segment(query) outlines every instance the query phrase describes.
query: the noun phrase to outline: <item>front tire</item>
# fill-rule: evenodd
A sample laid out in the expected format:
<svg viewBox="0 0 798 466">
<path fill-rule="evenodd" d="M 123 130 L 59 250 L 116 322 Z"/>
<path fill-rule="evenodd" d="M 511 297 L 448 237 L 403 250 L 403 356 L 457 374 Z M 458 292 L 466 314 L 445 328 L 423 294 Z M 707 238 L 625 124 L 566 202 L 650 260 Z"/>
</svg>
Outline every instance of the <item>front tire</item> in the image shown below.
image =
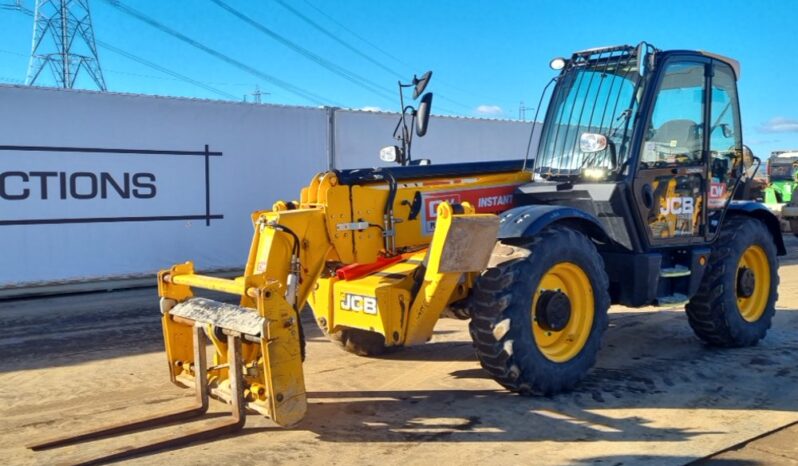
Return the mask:
<svg viewBox="0 0 798 466">
<path fill-rule="evenodd" d="M 763 223 L 755 219 L 743 216 L 730 218 L 722 227 L 722 231 L 713 247 L 708 266 L 698 291 L 686 306 L 688 321 L 697 336 L 710 345 L 724 347 L 742 347 L 754 345 L 765 336 L 771 324 L 778 295 L 777 290 L 779 280 L 776 247 L 772 236 Z"/>
<path fill-rule="evenodd" d="M 477 279 L 472 296 L 470 331 L 481 366 L 504 387 L 519 393 L 550 395 L 571 389 L 580 381 L 594 364 L 603 334 L 608 324 L 607 311 L 610 305 L 608 281 L 602 260 L 592 242 L 583 234 L 571 228 L 549 227 L 526 245 L 496 244 L 489 268 Z"/>
</svg>

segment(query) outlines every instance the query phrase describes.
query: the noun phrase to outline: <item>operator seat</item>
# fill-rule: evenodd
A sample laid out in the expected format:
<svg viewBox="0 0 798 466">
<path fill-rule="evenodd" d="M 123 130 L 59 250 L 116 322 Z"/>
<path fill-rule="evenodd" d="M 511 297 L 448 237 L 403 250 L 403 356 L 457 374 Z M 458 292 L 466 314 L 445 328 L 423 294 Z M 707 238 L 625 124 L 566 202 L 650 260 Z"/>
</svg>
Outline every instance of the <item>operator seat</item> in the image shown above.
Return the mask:
<svg viewBox="0 0 798 466">
<path fill-rule="evenodd" d="M 693 161 L 700 159 L 701 147 L 701 139 L 699 134 L 700 126 L 692 120 L 684 119 L 676 119 L 665 122 L 655 131 L 653 136 L 649 140 L 667 146 L 682 148 L 687 150 L 686 156 Z"/>
</svg>

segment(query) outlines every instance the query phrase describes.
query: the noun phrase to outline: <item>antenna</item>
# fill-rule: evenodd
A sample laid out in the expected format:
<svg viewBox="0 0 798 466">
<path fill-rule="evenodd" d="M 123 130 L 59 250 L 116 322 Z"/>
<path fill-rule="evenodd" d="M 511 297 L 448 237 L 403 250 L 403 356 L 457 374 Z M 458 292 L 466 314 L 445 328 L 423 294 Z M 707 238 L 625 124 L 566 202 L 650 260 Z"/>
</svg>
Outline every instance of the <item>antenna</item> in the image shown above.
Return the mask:
<svg viewBox="0 0 798 466">
<path fill-rule="evenodd" d="M 43 70 L 49 69 L 58 87 L 73 88 L 77 78 L 81 72 L 86 72 L 100 91 L 107 91 L 97 53 L 88 0 L 36 0 L 34 14 L 33 40 L 26 84 L 30 86 L 42 81 Z"/>
</svg>

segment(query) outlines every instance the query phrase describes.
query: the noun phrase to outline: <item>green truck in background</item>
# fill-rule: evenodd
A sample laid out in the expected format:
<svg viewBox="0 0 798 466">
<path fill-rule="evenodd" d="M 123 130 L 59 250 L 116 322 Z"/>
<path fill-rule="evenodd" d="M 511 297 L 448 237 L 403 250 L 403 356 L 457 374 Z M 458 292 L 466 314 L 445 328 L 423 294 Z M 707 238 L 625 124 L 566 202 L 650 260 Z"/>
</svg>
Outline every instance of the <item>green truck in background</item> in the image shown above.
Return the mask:
<svg viewBox="0 0 798 466">
<path fill-rule="evenodd" d="M 764 201 L 767 206 L 778 214 L 780 212 L 783 223 L 789 223 L 790 230 L 798 237 L 798 195 L 793 196 L 793 192 L 796 190 L 798 173 L 798 150 L 791 151 L 774 151 L 768 161 L 767 170 L 769 181 L 764 191 Z"/>
<path fill-rule="evenodd" d="M 767 173 L 769 181 L 768 185 L 764 192 L 764 202 L 774 210 L 775 205 L 790 203 L 793 191 L 796 186 L 796 175 L 798 175 L 798 150 L 791 151 L 774 151 L 768 160 L 767 165 Z"/>
</svg>

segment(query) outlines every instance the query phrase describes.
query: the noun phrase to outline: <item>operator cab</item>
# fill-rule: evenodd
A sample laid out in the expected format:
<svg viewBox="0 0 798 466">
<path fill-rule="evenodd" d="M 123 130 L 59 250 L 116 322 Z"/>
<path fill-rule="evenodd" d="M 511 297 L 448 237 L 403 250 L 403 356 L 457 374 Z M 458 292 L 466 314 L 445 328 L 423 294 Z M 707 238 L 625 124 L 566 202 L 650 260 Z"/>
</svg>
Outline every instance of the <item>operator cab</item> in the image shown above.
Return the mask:
<svg viewBox="0 0 798 466">
<path fill-rule="evenodd" d="M 552 61 L 552 67 L 559 70 L 542 129 L 533 171 L 535 182 L 520 188 L 521 203 L 569 205 L 589 212 L 601 221 L 611 240 L 606 249 L 641 252 L 659 248 L 706 244 L 713 241 L 736 186 L 744 176 L 743 146 L 736 83 L 741 68 L 735 60 L 713 54 L 694 51 L 661 51 L 646 43 L 635 46 L 617 46 L 576 52 L 568 59 L 559 58 Z"/>
</svg>

